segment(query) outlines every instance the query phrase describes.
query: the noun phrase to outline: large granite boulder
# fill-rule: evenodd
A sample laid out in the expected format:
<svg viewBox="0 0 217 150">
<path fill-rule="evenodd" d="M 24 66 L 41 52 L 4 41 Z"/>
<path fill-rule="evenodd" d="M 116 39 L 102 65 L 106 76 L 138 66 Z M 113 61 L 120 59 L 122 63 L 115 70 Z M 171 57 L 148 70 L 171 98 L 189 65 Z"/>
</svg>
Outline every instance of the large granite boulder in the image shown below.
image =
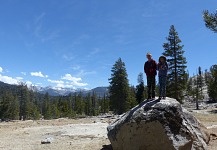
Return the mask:
<svg viewBox="0 0 217 150">
<path fill-rule="evenodd" d="M 114 150 L 203 150 L 207 149 L 207 144 L 210 138 L 208 132 L 206 132 L 206 128 L 199 123 L 195 117 L 186 110 L 182 108 L 179 102 L 174 99 L 168 98 L 165 100 L 161 100 L 160 102 L 157 100 L 149 101 L 145 101 L 140 104 L 118 118 L 115 122 L 108 126 L 108 137 Z"/>
</svg>

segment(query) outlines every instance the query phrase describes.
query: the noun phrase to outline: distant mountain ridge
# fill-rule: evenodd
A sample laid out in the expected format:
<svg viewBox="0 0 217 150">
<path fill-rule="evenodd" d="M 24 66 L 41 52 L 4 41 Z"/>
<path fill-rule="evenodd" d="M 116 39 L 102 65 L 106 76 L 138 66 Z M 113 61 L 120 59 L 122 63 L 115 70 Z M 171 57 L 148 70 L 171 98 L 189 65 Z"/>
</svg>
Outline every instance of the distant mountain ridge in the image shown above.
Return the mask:
<svg viewBox="0 0 217 150">
<path fill-rule="evenodd" d="M 87 90 L 88 89 L 84 89 L 78 88 L 80 89 L 63 88 L 55 88 L 48 86 L 50 87 L 35 87 L 33 90 L 33 91 L 43 94 L 49 93 L 49 95 L 54 96 L 65 96 L 70 94 L 79 93 L 81 92 L 83 96 L 86 96 L 89 92 L 90 94 L 95 93 L 97 96 L 102 97 L 103 97 L 105 93 L 107 96 L 108 92 L 108 87 L 97 87 L 93 89 Z"/>
<path fill-rule="evenodd" d="M 89 90 L 85 89 L 80 89 L 64 88 L 56 88 L 49 86 L 45 87 L 35 86 L 30 86 L 29 89 L 32 90 L 41 94 L 45 94 L 47 93 L 52 96 L 65 96 L 70 94 L 79 93 L 81 92 L 83 96 L 85 96 L 89 93 L 91 94 L 95 93 L 98 97 L 102 97 L 106 94 L 107 96 L 109 89 L 108 91 L 108 87 L 97 87 Z M 0 88 L 14 88 L 18 85 L 13 85 L 5 83 L 0 81 Z"/>
</svg>

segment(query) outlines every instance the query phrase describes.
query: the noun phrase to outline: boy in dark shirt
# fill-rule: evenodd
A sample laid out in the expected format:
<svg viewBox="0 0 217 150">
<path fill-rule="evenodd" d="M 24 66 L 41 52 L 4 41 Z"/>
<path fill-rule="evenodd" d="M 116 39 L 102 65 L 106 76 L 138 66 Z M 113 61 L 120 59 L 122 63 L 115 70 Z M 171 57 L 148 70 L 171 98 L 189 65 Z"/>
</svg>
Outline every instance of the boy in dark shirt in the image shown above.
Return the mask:
<svg viewBox="0 0 217 150">
<path fill-rule="evenodd" d="M 146 56 L 148 60 L 144 65 L 144 72 L 146 73 L 147 79 L 148 93 L 148 97 L 149 101 L 151 99 L 155 99 L 155 93 L 156 77 L 155 79 L 157 72 L 157 66 L 156 61 L 152 59 L 152 55 L 149 53 L 148 52 Z"/>
</svg>

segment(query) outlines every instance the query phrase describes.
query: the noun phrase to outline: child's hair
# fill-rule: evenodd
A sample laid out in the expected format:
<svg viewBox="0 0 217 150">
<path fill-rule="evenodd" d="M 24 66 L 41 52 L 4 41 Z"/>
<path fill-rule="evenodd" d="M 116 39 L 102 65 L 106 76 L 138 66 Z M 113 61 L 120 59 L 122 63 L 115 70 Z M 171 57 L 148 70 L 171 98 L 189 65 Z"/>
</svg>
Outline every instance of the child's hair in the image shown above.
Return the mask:
<svg viewBox="0 0 217 150">
<path fill-rule="evenodd" d="M 161 62 L 161 58 L 163 58 L 166 63 L 166 57 L 164 56 L 160 56 L 159 58 L 159 62 Z"/>
</svg>

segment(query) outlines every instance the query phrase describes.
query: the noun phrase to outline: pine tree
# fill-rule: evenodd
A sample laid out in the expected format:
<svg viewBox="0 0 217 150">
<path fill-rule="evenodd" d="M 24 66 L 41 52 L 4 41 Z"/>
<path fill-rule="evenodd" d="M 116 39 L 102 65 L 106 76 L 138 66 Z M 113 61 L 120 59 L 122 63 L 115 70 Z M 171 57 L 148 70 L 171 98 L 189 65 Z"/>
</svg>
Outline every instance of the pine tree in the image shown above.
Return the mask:
<svg viewBox="0 0 217 150">
<path fill-rule="evenodd" d="M 27 119 L 34 119 L 35 120 L 40 118 L 40 115 L 39 110 L 36 105 L 36 98 L 35 93 L 31 90 L 29 90 L 29 100 L 27 106 L 28 104 L 27 110 L 28 108 L 27 112 L 29 112 L 29 117 L 28 115 Z"/>
<path fill-rule="evenodd" d="M 50 96 L 47 92 L 44 96 L 43 107 L 43 111 L 44 119 L 52 119 L 51 105 L 50 100 Z"/>
<path fill-rule="evenodd" d="M 111 71 L 112 72 L 111 77 L 109 80 L 110 82 L 109 92 L 110 96 L 110 101 L 111 107 L 114 112 L 114 113 L 121 114 L 125 112 L 130 109 L 130 105 L 129 90 L 129 85 L 127 77 L 128 77 L 127 72 L 125 67 L 125 63 L 119 58 L 115 63 Z"/>
<path fill-rule="evenodd" d="M 194 75 L 194 81 L 193 92 L 193 96 L 196 103 L 196 108 L 198 111 L 199 107 L 199 100 L 202 99 L 203 99 L 203 93 L 204 79 L 202 73 L 201 67 L 198 67 L 198 73 L 195 77 Z"/>
<path fill-rule="evenodd" d="M 138 84 L 136 87 L 136 99 L 138 103 L 141 103 L 144 99 L 145 101 L 145 87 L 143 77 L 143 73 L 139 73 L 138 78 L 137 80 Z"/>
<path fill-rule="evenodd" d="M 199 67 L 198 70 L 198 82 L 199 94 L 199 98 L 203 99 L 204 96 L 203 95 L 204 79 L 201 67 Z"/>
<path fill-rule="evenodd" d="M 196 109 L 199 110 L 199 105 L 198 101 L 199 97 L 199 80 L 198 75 L 197 75 L 194 80 L 194 95 L 195 95 L 194 99 L 196 103 Z"/>
<path fill-rule="evenodd" d="M 23 83 L 21 83 L 18 87 L 18 93 L 17 93 L 19 101 L 20 111 L 19 109 L 20 115 L 19 113 L 20 118 L 25 120 L 30 118 L 31 109 L 30 106 L 30 100 L 29 91 L 27 85 Z"/>
<path fill-rule="evenodd" d="M 173 25 L 170 27 L 169 36 L 166 38 L 168 42 L 163 44 L 163 47 L 165 51 L 163 54 L 164 56 L 168 57 L 167 61 L 168 61 L 169 68 L 167 84 L 167 96 L 177 99 L 179 101 L 181 101 L 183 99 L 184 91 L 186 88 L 187 78 L 187 74 L 185 70 L 187 66 L 185 65 L 187 64 L 186 59 L 183 55 L 184 54 L 183 45 L 181 45 L 181 41 L 175 29 L 174 25 Z"/>
<path fill-rule="evenodd" d="M 208 92 L 209 96 L 213 101 L 217 101 L 217 65 L 213 65 L 210 69 L 210 73 L 206 75 L 208 76 L 207 80 Z"/>
<path fill-rule="evenodd" d="M 103 99 L 101 101 L 101 113 L 108 113 L 109 111 L 109 100 L 106 95 L 107 94 L 104 94 Z"/>
<path fill-rule="evenodd" d="M 18 97 L 15 95 L 14 97 L 11 92 L 11 96 L 12 100 L 11 98 L 10 111 L 9 109 L 10 115 L 11 113 L 10 119 L 17 120 L 19 120 L 19 104 Z"/>
<path fill-rule="evenodd" d="M 92 116 L 93 115 L 92 110 L 92 100 L 91 95 L 89 92 L 88 95 L 86 97 L 85 104 L 86 102 L 85 107 L 85 114 L 89 116 Z"/>
<path fill-rule="evenodd" d="M 68 106 L 68 117 L 71 118 L 75 117 L 75 113 L 73 109 L 73 97 L 70 93 L 67 98 Z"/>
<path fill-rule="evenodd" d="M 186 88 L 187 92 L 188 97 L 189 96 L 193 96 L 193 78 L 191 78 L 193 77 L 189 78 L 187 85 L 187 90 Z"/>
<path fill-rule="evenodd" d="M 83 115 L 85 111 L 85 105 L 81 91 L 76 97 L 76 107 L 75 105 L 76 109 L 76 114 Z"/>
<path fill-rule="evenodd" d="M 55 97 L 54 101 L 51 107 L 52 109 L 51 108 L 52 112 L 51 110 L 52 116 L 52 118 L 56 119 L 60 117 L 60 113 L 58 99 L 60 98 L 56 97 Z"/>
<path fill-rule="evenodd" d="M 206 86 L 207 84 L 208 86 L 208 82 L 210 74 L 206 68 L 204 78 Z"/>
<path fill-rule="evenodd" d="M 131 108 L 135 107 L 138 103 L 137 104 L 136 95 L 136 88 L 133 86 L 131 86 L 129 92 L 130 108 Z"/>
<path fill-rule="evenodd" d="M 97 97 L 97 96 L 93 90 L 92 97 L 92 115 L 95 116 L 99 114 L 98 111 Z"/>
<path fill-rule="evenodd" d="M 4 90 L 0 100 L 0 118 L 5 119 L 10 119 L 14 120 L 15 119 L 19 119 L 19 103 L 17 97 L 13 95 L 13 93 L 9 90 Z"/>
<path fill-rule="evenodd" d="M 207 11 L 206 9 L 203 13 L 203 18 L 205 22 L 205 26 L 209 29 L 215 33 L 217 33 L 217 10 L 216 13 L 209 13 L 208 9 Z"/>
</svg>

